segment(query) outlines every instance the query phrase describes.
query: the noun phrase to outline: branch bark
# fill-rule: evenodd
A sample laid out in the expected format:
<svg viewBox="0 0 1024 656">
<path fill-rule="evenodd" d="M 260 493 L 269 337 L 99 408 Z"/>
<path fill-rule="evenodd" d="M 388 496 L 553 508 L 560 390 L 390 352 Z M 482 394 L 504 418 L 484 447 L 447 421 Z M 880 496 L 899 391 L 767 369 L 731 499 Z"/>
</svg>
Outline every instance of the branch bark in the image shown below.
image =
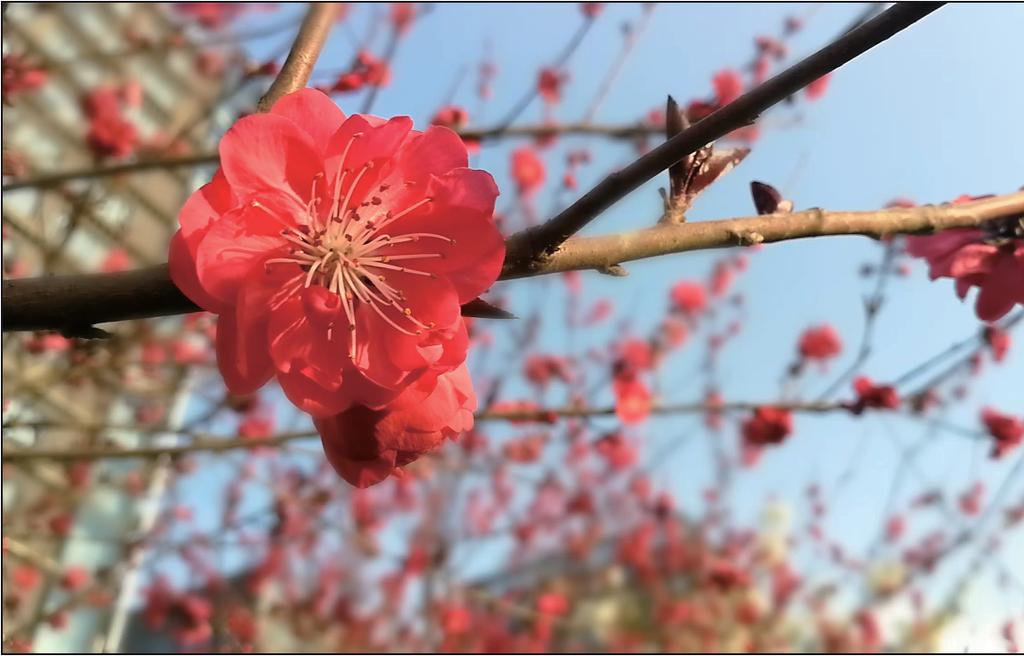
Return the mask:
<svg viewBox="0 0 1024 656">
<path fill-rule="evenodd" d="M 857 235 L 881 238 L 897 235 L 977 226 L 994 219 L 1024 214 L 1024 192 L 1016 192 L 961 205 L 924 206 L 906 209 L 900 208 L 859 212 L 831 212 L 819 209 L 753 217 L 658 226 L 630 233 L 573 239 L 565 242 L 549 256 L 541 260 L 507 258 L 502 280 L 582 269 L 605 269 L 623 262 L 688 251 L 750 245 L 824 236 Z"/>
<path fill-rule="evenodd" d="M 338 3 L 311 3 L 297 36 L 282 68 L 267 92 L 258 102 L 256 111 L 263 112 L 268 111 L 279 98 L 306 86 L 319 55 L 336 20 L 339 8 Z"/>
<path fill-rule="evenodd" d="M 901 234 L 977 226 L 994 219 L 1024 215 L 1024 191 L 956 205 L 928 206 L 860 212 L 830 212 L 818 209 L 794 213 L 658 226 L 624 234 L 570 239 L 544 260 L 507 258 L 500 278 L 504 280 L 584 269 L 606 270 L 624 262 L 675 253 L 826 236 L 861 235 L 878 238 Z M 3 331 L 58 330 L 70 335 L 88 335 L 88 329 L 95 324 L 200 311 L 171 283 L 166 264 L 134 271 L 7 280 L 2 282 Z M 465 316 L 499 317 L 490 306 L 473 302 L 463 307 Z"/>
</svg>

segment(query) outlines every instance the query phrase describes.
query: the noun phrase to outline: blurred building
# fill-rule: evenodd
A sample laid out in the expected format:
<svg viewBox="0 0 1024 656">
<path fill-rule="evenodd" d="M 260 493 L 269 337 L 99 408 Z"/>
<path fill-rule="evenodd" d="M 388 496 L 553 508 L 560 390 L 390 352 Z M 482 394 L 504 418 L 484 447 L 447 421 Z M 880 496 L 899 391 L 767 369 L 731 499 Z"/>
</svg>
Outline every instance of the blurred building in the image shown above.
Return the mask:
<svg viewBox="0 0 1024 656">
<path fill-rule="evenodd" d="M 162 3 L 4 3 L 3 183 L 44 174 L 185 154 L 209 148 L 210 138 L 235 112 L 226 101 L 231 71 L 216 66 L 223 53 L 213 53 Z M 36 651 L 116 650 L 140 555 L 128 546 L 132 535 L 152 523 L 162 493 L 161 472 L 168 463 L 102 462 L 40 460 L 3 465 L 4 536 L 14 547 L 4 555 L 4 638 L 30 642 Z M 56 335 L 3 335 L 3 448 L 26 446 L 67 450 L 150 444 L 166 438 L 155 432 L 97 430 L 100 425 L 132 426 L 144 420 L 155 426 L 179 424 L 185 408 L 184 369 L 166 354 L 140 351 L 161 328 L 159 323 L 140 322 L 112 327 L 114 337 L 97 349 L 88 340 L 66 340 Z M 3 197 L 3 261 L 5 278 L 124 269 L 163 262 L 182 202 L 198 181 L 195 168 L 182 167 L 71 181 L 41 189 L 5 190 Z M 123 597 L 100 600 L 57 621 L 61 609 L 73 595 L 97 594 L 91 583 L 70 593 L 61 583 L 63 573 L 76 564 L 118 583 L 104 587 Z M 97 89 L 118 104 L 117 118 L 102 137 L 130 145 L 130 153 L 104 153 L 96 147 L 90 116 L 99 100 Z M 26 586 L 26 567 L 43 575 L 34 585 Z M 22 84 L 26 68 L 42 85 Z"/>
</svg>

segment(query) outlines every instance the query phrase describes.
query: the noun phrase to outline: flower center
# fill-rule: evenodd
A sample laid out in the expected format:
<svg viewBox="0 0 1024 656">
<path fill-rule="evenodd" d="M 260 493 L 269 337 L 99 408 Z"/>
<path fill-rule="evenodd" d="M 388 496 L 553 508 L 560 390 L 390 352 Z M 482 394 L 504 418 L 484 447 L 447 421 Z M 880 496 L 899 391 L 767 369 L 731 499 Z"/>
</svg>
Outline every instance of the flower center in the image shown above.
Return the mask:
<svg viewBox="0 0 1024 656">
<path fill-rule="evenodd" d="M 376 165 L 370 160 L 353 175 L 352 169 L 345 167 L 345 160 L 352 144 L 363 135 L 359 132 L 351 138 L 344 151 L 330 190 L 330 206 L 327 212 L 321 211 L 320 203 L 329 198 L 317 196 L 317 188 L 325 176 L 321 173 L 314 177 L 309 201 L 298 227 L 287 227 L 280 233 L 292 246 L 287 256 L 267 260 L 266 264 L 298 264 L 305 272 L 305 276 L 294 279 L 283 291 L 284 295 L 293 294 L 316 283 L 339 297 L 348 323 L 350 360 L 355 358 L 357 341 L 355 310 L 361 304 L 366 305 L 396 330 L 407 335 L 417 335 L 436 326 L 433 322 L 422 322 L 414 315 L 398 282 L 391 284 L 388 278 L 392 271 L 435 279 L 435 274 L 411 267 L 405 263 L 445 257 L 443 253 L 430 250 L 430 244 L 441 241 L 454 246 L 454 239 L 434 233 L 405 233 L 393 236 L 386 230 L 403 217 L 434 201 L 427 196 L 397 211 L 385 206 L 379 194 L 388 190 L 388 184 L 379 184 L 366 200 L 353 206 L 353 195 L 361 180 Z M 423 251 L 412 252 L 407 248 L 400 254 L 388 254 L 395 245 L 423 244 Z M 329 325 L 328 340 L 333 339 L 335 325 Z M 391 317 L 388 310 L 397 311 Z"/>
</svg>

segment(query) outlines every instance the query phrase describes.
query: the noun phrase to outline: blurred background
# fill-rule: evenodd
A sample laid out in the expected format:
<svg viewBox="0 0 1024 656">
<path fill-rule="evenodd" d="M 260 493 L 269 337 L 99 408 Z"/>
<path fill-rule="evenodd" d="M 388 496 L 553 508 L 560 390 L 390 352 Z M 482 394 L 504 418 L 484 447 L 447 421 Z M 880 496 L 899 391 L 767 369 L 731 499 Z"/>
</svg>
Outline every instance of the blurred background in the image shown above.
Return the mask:
<svg viewBox="0 0 1024 656">
<path fill-rule="evenodd" d="M 1016 342 L 1019 307 L 992 334 L 946 280 L 929 281 L 925 264 L 904 254 L 902 242 L 831 236 L 751 248 L 687 253 L 627 264 L 626 278 L 586 271 L 497 283 L 486 298 L 519 316 L 516 321 L 473 320 L 470 365 L 479 402 L 477 428 L 377 486 L 356 491 L 327 466 L 311 423 L 272 384 L 249 399 L 225 392 L 212 354 L 213 316 L 201 314 L 109 325 L 109 340 L 5 332 L 3 344 L 3 634 L 5 651 L 66 651 L 1015 651 L 1024 623 L 1023 450 L 997 457 L 980 415 L 985 407 L 1018 417 L 1024 412 L 1024 355 Z M 692 114 L 800 60 L 885 4 L 368 4 L 345 3 L 311 80 L 350 114 L 411 115 L 416 124 L 499 132 L 481 141 L 467 137 L 472 166 L 492 172 L 501 188 L 499 219 L 506 235 L 551 216 L 613 171 L 661 141 L 667 94 Z M 253 110 L 287 53 L 307 7 L 288 3 L 3 4 L 3 266 L 5 278 L 123 270 L 164 262 L 183 200 L 214 173 L 217 140 L 236 118 Z M 765 181 L 800 209 L 873 210 L 895 201 L 922 204 L 1018 190 L 1024 168 L 1024 86 L 1018 84 L 1024 5 L 948 5 L 715 145 L 740 161 L 695 200 L 688 221 L 755 215 L 749 182 Z M 590 224 L 587 235 L 653 226 L 663 211 L 661 175 Z M 826 411 L 794 412 L 792 436 L 755 454 L 740 437 L 755 405 L 821 403 Z M 900 407 L 853 414 L 851 379 L 860 374 L 899 389 Z M 830 326 L 842 346 L 830 358 L 801 357 L 798 345 L 807 328 Z M 640 369 L 639 401 L 621 389 L 623 367 Z M 699 309 L 676 301 L 681 283 L 701 290 Z M 540 421 L 509 421 L 508 411 L 542 409 Z"/>
</svg>

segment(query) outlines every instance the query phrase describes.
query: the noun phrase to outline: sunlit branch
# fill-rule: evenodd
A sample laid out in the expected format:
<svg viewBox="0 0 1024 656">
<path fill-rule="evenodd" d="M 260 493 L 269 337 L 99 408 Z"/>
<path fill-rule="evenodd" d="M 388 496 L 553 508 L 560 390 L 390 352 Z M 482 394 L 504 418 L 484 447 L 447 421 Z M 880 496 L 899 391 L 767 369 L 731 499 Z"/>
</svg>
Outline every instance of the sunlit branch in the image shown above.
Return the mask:
<svg viewBox="0 0 1024 656">
<path fill-rule="evenodd" d="M 879 238 L 895 235 L 977 226 L 990 220 L 1024 214 L 1024 191 L 956 205 L 926 206 L 858 212 L 833 212 L 817 209 L 802 212 L 658 226 L 634 232 L 569 240 L 544 260 L 518 259 L 511 255 L 507 256 L 501 279 L 513 279 L 568 271 L 592 269 L 605 271 L 624 262 L 689 251 L 742 246 L 824 236 L 861 235 Z M 3 331 L 61 330 L 68 334 L 87 334 L 94 324 L 191 312 L 199 309 L 173 285 L 164 264 L 156 267 L 125 272 L 3 280 Z M 468 316 L 479 315 L 483 310 L 468 309 Z"/>
<path fill-rule="evenodd" d="M 259 101 L 257 107 L 258 111 L 266 111 L 282 96 L 305 87 L 331 29 L 335 23 L 339 7 L 337 3 L 312 3 L 305 17 L 284 65 L 267 92 Z"/>
</svg>

